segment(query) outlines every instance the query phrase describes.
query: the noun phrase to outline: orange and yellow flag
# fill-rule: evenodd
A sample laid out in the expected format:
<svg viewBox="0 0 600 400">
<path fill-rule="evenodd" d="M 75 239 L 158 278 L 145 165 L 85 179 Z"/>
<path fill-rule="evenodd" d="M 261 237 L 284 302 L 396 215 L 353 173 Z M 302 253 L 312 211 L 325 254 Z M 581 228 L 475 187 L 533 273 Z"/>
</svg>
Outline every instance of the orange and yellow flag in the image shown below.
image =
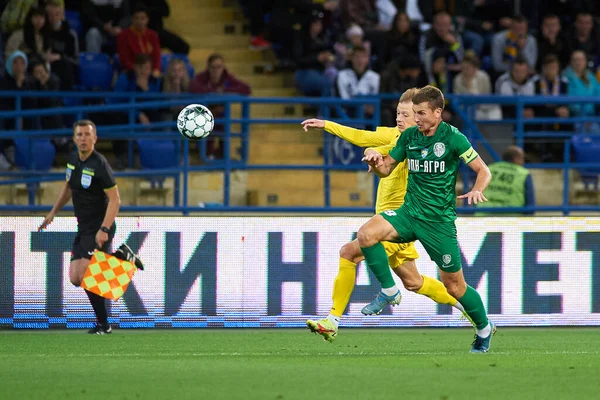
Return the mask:
<svg viewBox="0 0 600 400">
<path fill-rule="evenodd" d="M 136 270 L 134 264 L 117 258 L 101 251 L 96 251 L 92 257 L 83 279 L 81 286 L 82 288 L 99 295 L 110 300 L 118 300 L 125 292 Z"/>
</svg>

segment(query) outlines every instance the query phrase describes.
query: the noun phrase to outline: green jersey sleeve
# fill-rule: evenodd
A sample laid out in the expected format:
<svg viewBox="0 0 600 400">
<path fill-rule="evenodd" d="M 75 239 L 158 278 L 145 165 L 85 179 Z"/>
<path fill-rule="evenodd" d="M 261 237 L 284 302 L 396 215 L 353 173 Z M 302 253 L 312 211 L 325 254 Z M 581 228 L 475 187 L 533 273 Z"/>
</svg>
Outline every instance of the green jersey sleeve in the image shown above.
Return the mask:
<svg viewBox="0 0 600 400">
<path fill-rule="evenodd" d="M 474 150 L 471 144 L 464 134 L 457 132 L 454 139 L 454 146 L 457 156 L 466 164 L 468 164 L 474 160 L 478 157 L 478 153 Z"/>
<path fill-rule="evenodd" d="M 403 162 L 407 158 L 406 151 L 406 147 L 409 135 L 405 132 L 403 132 L 400 137 L 397 141 L 393 149 L 389 152 L 389 156 L 393 158 L 396 162 Z"/>
</svg>

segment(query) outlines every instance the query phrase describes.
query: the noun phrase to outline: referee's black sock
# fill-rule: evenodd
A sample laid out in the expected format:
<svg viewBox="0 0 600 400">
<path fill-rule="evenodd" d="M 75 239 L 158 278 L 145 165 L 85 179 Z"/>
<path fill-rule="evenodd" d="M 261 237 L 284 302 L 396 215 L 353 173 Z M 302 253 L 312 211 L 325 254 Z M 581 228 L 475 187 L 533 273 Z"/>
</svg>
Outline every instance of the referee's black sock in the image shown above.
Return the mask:
<svg viewBox="0 0 600 400">
<path fill-rule="evenodd" d="M 85 290 L 86 293 L 89 299 L 94 311 L 97 318 L 98 323 L 105 327 L 108 323 L 106 306 L 105 302 L 105 298 L 102 297 L 92 292 Z"/>
</svg>

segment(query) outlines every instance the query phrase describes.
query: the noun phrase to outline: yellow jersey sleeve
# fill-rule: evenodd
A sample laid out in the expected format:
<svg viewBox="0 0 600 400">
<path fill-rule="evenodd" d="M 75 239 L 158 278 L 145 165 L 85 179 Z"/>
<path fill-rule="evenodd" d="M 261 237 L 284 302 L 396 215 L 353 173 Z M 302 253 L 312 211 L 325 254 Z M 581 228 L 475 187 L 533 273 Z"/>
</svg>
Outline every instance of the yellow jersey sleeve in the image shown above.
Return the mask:
<svg viewBox="0 0 600 400">
<path fill-rule="evenodd" d="M 382 146 L 390 143 L 390 141 L 394 139 L 397 134 L 397 128 L 379 127 L 374 131 L 361 130 L 341 125 L 330 121 L 326 121 L 324 129 L 328 132 L 337 136 L 359 147 L 373 147 Z"/>
<path fill-rule="evenodd" d="M 390 151 L 394 148 L 401 135 L 398 134 L 396 129 L 396 131 L 392 133 L 394 134 L 390 139 L 387 144 L 381 146 L 373 147 L 372 147 L 365 149 L 365 153 L 368 150 L 374 150 L 385 156 L 389 155 Z"/>
<path fill-rule="evenodd" d="M 389 155 L 390 151 L 395 147 L 395 144 L 387 144 L 387 145 L 375 147 L 373 147 L 365 149 L 365 153 L 368 150 L 374 150 L 385 156 Z"/>
</svg>

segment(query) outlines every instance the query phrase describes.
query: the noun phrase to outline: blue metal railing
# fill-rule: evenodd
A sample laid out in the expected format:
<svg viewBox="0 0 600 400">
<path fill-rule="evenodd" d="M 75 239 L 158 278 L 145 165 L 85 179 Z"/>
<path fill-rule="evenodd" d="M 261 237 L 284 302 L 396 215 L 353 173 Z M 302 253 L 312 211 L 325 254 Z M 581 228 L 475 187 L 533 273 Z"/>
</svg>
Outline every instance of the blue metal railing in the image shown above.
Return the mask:
<svg viewBox="0 0 600 400">
<path fill-rule="evenodd" d="M 0 120 L 12 119 L 16 122 L 23 118 L 34 120 L 51 115 L 70 115 L 79 120 L 91 113 L 105 113 L 118 112 L 127 114 L 127 124 L 98 126 L 101 139 L 129 139 L 128 157 L 129 165 L 133 165 L 133 141 L 142 138 L 178 140 L 181 144 L 181 167 L 117 172 L 116 176 L 145 178 L 155 176 L 163 176 L 174 180 L 174 207 L 123 206 L 123 211 L 169 211 L 185 213 L 209 210 L 213 211 L 356 212 L 372 212 L 373 207 L 332 207 L 330 194 L 331 182 L 330 171 L 357 171 L 366 169 L 363 165 L 334 163 L 328 150 L 334 137 L 323 133 L 323 163 L 316 165 L 261 165 L 248 163 L 249 151 L 250 124 L 299 124 L 303 118 L 255 118 L 250 115 L 251 106 L 258 107 L 267 104 L 312 106 L 318 109 L 318 117 L 335 120 L 340 123 L 359 127 L 379 125 L 382 100 L 398 99 L 395 94 L 349 100 L 330 98 L 252 98 L 234 95 L 200 95 L 187 94 L 177 95 L 101 92 L 0 92 L 0 97 L 15 98 L 15 111 L 0 111 Z M 513 124 L 516 143 L 522 146 L 526 138 L 553 137 L 565 140 L 564 163 L 540 164 L 528 164 L 529 169 L 563 169 L 564 191 L 561 205 L 518 209 L 492 208 L 491 212 L 559 211 L 565 214 L 574 211 L 600 211 L 598 206 L 574 206 L 568 204 L 570 169 L 600 168 L 600 164 L 572 163 L 570 159 L 570 138 L 575 132 L 529 132 L 524 127 L 531 124 L 571 124 L 579 122 L 600 122 L 600 117 L 542 118 L 524 119 L 521 112 L 527 105 L 546 104 L 579 104 L 586 102 L 600 104 L 600 98 L 557 97 L 448 96 L 448 100 L 463 124 L 463 130 L 475 146 L 483 146 L 496 161 L 499 155 L 478 129 L 480 125 Z M 323 170 L 324 194 L 323 207 L 262 207 L 230 206 L 231 173 L 236 170 Z M 200 142 L 203 165 L 190 165 L 190 143 L 177 133 L 174 120 L 143 125 L 136 122 L 137 110 L 156 110 L 184 106 L 191 103 L 201 103 L 208 106 L 223 105 L 223 115 L 216 118 L 216 124 L 223 126 L 223 160 L 208 161 L 205 156 L 206 141 Z M 223 204 L 209 207 L 192 206 L 188 204 L 188 174 L 196 171 L 224 171 Z M 28 170 L 0 172 L 0 184 L 27 184 L 31 187 L 28 206 L 0 205 L 0 211 L 48 210 L 52 205 L 34 205 L 35 183 L 64 180 L 62 173 Z M 111 103 L 98 105 L 85 105 L 46 109 L 24 109 L 28 98 L 120 99 L 122 103 Z M 473 119 L 475 107 L 481 104 L 513 105 L 517 109 L 515 118 L 498 121 L 477 121 Z M 36 139 L 72 135 L 71 128 L 0 131 L 0 140 L 21 137 Z M 240 139 L 239 153 L 232 158 L 231 138 Z M 375 112 L 371 117 L 364 114 L 364 105 L 374 105 Z M 232 105 L 240 105 L 240 117 L 233 117 Z M 460 207 L 459 212 L 472 213 L 472 207 Z M 468 175 L 463 175 L 465 188 L 470 185 Z M 240 127 L 238 131 L 232 132 L 234 124 Z M 355 117 L 348 117 L 348 108 Z"/>
</svg>

